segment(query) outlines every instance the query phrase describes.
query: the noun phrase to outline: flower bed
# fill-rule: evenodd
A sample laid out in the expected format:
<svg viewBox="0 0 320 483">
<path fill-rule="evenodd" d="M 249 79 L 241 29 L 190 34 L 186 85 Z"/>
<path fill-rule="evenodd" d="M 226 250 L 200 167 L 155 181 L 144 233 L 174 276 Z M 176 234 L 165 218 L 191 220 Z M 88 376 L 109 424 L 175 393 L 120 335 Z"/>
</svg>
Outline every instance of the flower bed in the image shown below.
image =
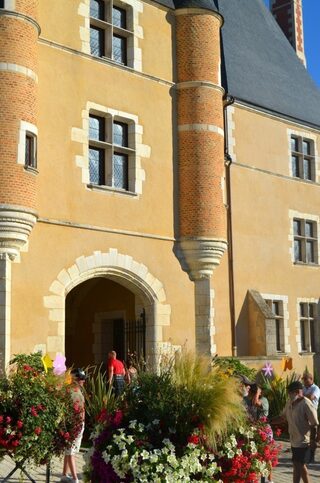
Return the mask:
<svg viewBox="0 0 320 483">
<path fill-rule="evenodd" d="M 14 359 L 7 376 L 0 377 L 0 457 L 7 454 L 17 461 L 28 461 L 37 465 L 45 463 L 53 456 L 60 455 L 76 436 L 79 432 L 81 421 L 80 412 L 78 408 L 74 406 L 71 398 L 69 386 L 65 382 L 65 375 L 56 376 L 50 368 L 46 373 L 40 354 L 34 354 L 30 356 L 20 355 Z"/>
<path fill-rule="evenodd" d="M 264 420 L 254 424 L 247 420 L 238 392 L 236 381 L 232 378 L 221 377 L 219 370 L 209 371 L 207 363 L 192 360 L 186 361 L 182 359 L 167 371 L 159 375 L 146 373 L 140 375 L 136 385 L 131 385 L 120 408 L 109 413 L 105 409 L 101 412 L 92 436 L 92 449 L 88 452 L 85 473 L 86 481 L 91 483 L 146 482 L 162 483 L 167 482 L 184 482 L 193 481 L 231 483 L 257 483 L 261 476 L 267 476 L 272 467 L 276 465 L 279 448 L 273 440 L 271 429 Z"/>
</svg>

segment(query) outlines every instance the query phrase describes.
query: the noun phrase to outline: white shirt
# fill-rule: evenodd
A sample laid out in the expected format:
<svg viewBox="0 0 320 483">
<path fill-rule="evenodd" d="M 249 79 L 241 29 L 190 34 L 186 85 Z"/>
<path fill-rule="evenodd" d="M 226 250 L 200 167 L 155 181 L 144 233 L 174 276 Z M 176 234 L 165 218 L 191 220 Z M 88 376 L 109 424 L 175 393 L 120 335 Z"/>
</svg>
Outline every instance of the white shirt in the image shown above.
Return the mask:
<svg viewBox="0 0 320 483">
<path fill-rule="evenodd" d="M 303 388 L 303 392 L 304 396 L 309 398 L 311 395 L 315 397 L 315 399 L 310 400 L 316 409 L 318 408 L 319 401 L 320 397 L 320 391 L 319 387 L 315 384 L 313 383 L 311 386 Z"/>
</svg>

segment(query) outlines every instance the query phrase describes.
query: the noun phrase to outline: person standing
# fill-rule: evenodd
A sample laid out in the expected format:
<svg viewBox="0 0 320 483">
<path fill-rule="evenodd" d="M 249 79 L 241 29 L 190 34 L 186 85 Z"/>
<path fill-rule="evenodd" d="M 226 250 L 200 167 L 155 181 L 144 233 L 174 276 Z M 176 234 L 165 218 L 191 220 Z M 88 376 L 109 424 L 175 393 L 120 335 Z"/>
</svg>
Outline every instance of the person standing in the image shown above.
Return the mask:
<svg viewBox="0 0 320 483">
<path fill-rule="evenodd" d="M 65 450 L 64 462 L 63 467 L 63 475 L 60 481 L 63 482 L 75 483 L 79 483 L 76 467 L 75 456 L 80 450 L 81 443 L 84 430 L 85 415 L 84 402 L 85 404 L 84 396 L 82 392 L 82 388 L 86 379 L 86 374 L 82 369 L 78 368 L 71 371 L 72 379 L 73 377 L 71 392 L 71 396 L 74 404 L 78 406 L 80 410 L 81 421 L 82 421 L 81 429 L 77 437 L 73 442 L 71 447 Z M 69 469 L 71 473 L 71 476 L 67 475 Z"/>
<path fill-rule="evenodd" d="M 314 383 L 313 376 L 309 372 L 305 372 L 303 375 L 303 395 L 311 401 L 316 410 L 318 410 L 318 407 L 320 395 L 320 390 L 318 386 Z M 310 449 L 310 459 L 309 463 L 314 463 L 315 461 L 315 453 L 316 449 L 315 447 Z"/>
<path fill-rule="evenodd" d="M 271 421 L 275 424 L 280 424 L 287 420 L 292 453 L 293 469 L 293 483 L 299 483 L 301 479 L 305 483 L 310 483 L 309 473 L 306 465 L 310 459 L 310 449 L 316 445 L 320 438 L 320 432 L 318 432 L 318 421 L 317 412 L 313 404 L 303 394 L 303 384 L 299 381 L 294 381 L 288 387 L 288 391 L 289 399 L 286 404 L 282 414 Z"/>
<path fill-rule="evenodd" d="M 113 384 L 114 391 L 116 397 L 120 396 L 123 392 L 125 388 L 125 369 L 123 363 L 117 359 L 117 355 L 115 351 L 110 351 L 108 355 L 108 380 L 109 384 Z"/>
</svg>

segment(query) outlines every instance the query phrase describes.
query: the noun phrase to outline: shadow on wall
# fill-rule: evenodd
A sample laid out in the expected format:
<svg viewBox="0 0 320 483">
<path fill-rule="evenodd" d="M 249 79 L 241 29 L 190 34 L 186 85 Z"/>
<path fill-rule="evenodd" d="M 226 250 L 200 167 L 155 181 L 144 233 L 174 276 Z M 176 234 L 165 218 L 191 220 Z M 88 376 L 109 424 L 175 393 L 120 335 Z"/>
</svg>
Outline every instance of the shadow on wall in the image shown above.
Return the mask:
<svg viewBox="0 0 320 483">
<path fill-rule="evenodd" d="M 238 357 L 249 355 L 249 340 L 248 333 L 249 335 L 248 306 L 248 291 L 246 295 L 237 321 L 236 328 L 237 352 Z"/>
</svg>

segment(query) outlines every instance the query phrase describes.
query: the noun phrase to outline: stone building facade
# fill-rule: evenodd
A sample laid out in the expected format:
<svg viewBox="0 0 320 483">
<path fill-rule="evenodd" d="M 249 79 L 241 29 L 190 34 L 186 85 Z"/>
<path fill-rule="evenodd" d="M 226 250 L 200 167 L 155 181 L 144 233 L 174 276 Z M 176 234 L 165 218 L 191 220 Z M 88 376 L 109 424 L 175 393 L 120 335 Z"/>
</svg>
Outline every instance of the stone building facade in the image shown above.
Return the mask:
<svg viewBox="0 0 320 483">
<path fill-rule="evenodd" d="M 236 355 L 260 367 L 268 359 L 279 371 L 282 359 L 290 356 L 296 369 L 312 368 L 320 352 L 319 311 L 319 168 L 320 95 L 303 66 L 301 22 L 296 21 L 299 42 L 289 42 L 275 21 L 283 5 L 271 4 L 275 20 L 260 0 L 245 1 L 239 10 L 237 0 L 57 0 L 48 6 L 47 0 L 1 0 L 0 5 L 0 128 L 0 349 L 3 367 L 14 353 L 40 350 L 48 354 L 65 353 L 69 364 L 83 365 L 103 362 L 112 347 L 124 358 L 130 350 L 157 362 L 159 356 L 184 347 L 206 354 Z M 295 5 L 294 16 L 303 12 Z"/>
</svg>

